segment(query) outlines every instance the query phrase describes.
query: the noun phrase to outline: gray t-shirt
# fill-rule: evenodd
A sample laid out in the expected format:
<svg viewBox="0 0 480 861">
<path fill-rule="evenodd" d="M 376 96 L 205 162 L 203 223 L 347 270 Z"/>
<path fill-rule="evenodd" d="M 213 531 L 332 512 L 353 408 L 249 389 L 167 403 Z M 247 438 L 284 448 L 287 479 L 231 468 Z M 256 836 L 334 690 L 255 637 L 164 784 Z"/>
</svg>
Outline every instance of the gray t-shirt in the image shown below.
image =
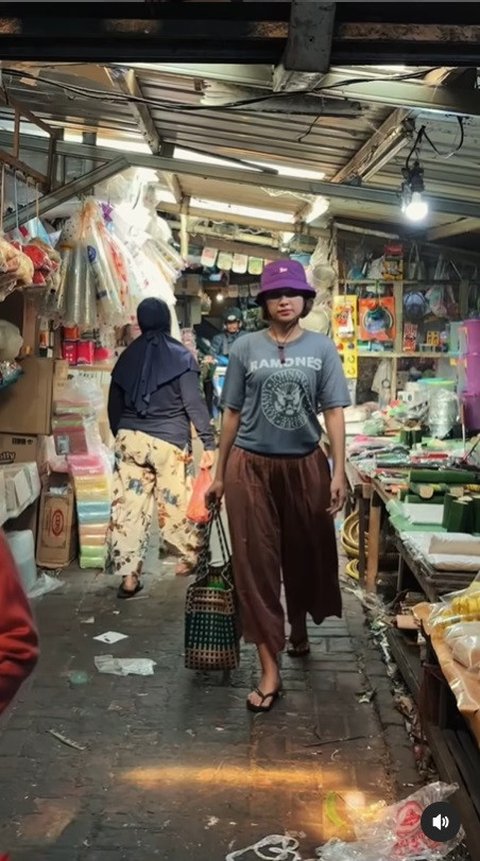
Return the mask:
<svg viewBox="0 0 480 861">
<path fill-rule="evenodd" d="M 240 428 L 234 445 L 252 452 L 269 455 L 305 455 L 314 450 L 321 438 L 321 430 L 317 415 L 322 411 L 337 407 L 347 407 L 351 402 L 340 358 L 332 340 L 327 336 L 307 331 L 284 347 L 285 363 L 281 363 L 280 351 L 267 332 L 263 331 L 240 338 L 232 347 L 222 395 L 222 405 L 241 412 Z"/>
</svg>

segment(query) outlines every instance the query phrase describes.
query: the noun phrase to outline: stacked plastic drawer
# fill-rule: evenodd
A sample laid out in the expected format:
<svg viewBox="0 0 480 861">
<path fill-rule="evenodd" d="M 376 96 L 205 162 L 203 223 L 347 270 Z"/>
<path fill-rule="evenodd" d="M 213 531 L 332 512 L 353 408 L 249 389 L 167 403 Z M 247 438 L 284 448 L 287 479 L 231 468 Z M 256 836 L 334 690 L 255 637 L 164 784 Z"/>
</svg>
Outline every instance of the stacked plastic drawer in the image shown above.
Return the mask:
<svg viewBox="0 0 480 861">
<path fill-rule="evenodd" d="M 74 484 L 76 500 L 79 531 L 80 554 L 79 563 L 81 568 L 103 568 L 105 564 L 106 552 L 106 537 L 110 518 L 112 491 L 112 469 L 106 454 L 99 452 L 83 455 L 69 456 L 68 461 Z"/>
</svg>

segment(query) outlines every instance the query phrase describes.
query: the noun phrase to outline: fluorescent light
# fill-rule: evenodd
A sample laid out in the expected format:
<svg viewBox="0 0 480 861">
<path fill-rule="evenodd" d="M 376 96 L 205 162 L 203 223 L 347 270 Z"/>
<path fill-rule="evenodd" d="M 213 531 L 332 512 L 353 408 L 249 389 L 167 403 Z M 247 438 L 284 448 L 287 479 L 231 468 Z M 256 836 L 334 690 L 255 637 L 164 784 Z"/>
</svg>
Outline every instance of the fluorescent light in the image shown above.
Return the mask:
<svg viewBox="0 0 480 861">
<path fill-rule="evenodd" d="M 276 170 L 280 176 L 317 180 L 322 181 L 325 177 L 325 172 L 312 170 L 308 169 L 291 167 L 292 166 L 281 165 L 271 162 L 260 162 L 255 160 L 253 163 L 258 166 L 270 168 Z"/>
<path fill-rule="evenodd" d="M 294 232 L 286 231 L 281 233 L 282 242 L 284 245 L 288 245 L 292 240 L 294 238 L 295 234 Z"/>
<path fill-rule="evenodd" d="M 301 167 L 294 167 L 271 162 L 258 161 L 257 159 L 249 158 L 247 153 L 243 157 L 245 162 L 249 162 L 250 164 L 233 163 L 225 158 L 208 155 L 192 151 L 188 149 L 179 147 L 175 147 L 174 152 L 174 158 L 178 158 L 204 164 L 208 164 L 238 168 L 240 170 L 248 170 L 255 166 L 269 168 L 277 171 L 280 176 L 291 177 L 315 180 L 323 180 L 325 177 L 325 172 L 308 169 Z"/>
<path fill-rule="evenodd" d="M 304 221 L 308 224 L 313 222 L 326 213 L 329 207 L 329 201 L 325 198 L 317 195 L 311 204 L 304 217 Z"/>
<path fill-rule="evenodd" d="M 247 165 L 236 164 L 232 165 L 232 162 L 227 159 L 222 159 L 222 156 L 217 157 L 204 154 L 185 149 L 178 147 L 174 147 L 174 158 L 205 164 L 209 164 L 221 166 L 235 167 L 241 170 L 249 169 Z"/>
<path fill-rule="evenodd" d="M 199 209 L 208 210 L 221 213 L 227 215 L 235 215 L 266 220 L 277 221 L 280 223 L 293 223 L 296 216 L 292 213 L 253 207 L 231 204 L 219 201 L 205 199 L 191 198 L 190 205 L 190 209 Z"/>
</svg>

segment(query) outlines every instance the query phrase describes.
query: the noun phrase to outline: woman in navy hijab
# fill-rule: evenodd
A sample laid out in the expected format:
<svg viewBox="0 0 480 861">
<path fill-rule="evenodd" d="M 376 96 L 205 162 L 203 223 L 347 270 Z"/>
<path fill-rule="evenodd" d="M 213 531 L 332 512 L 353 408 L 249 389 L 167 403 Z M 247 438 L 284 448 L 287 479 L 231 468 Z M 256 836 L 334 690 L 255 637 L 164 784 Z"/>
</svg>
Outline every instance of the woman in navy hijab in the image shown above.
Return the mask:
<svg viewBox="0 0 480 861">
<path fill-rule="evenodd" d="M 141 334 L 121 355 L 112 373 L 108 407 L 110 427 L 116 438 L 112 516 L 109 530 L 107 571 L 121 576 L 118 598 L 130 598 L 142 589 L 141 574 L 149 542 L 151 523 L 156 501 L 160 528 L 166 545 L 179 559 L 177 574 L 189 574 L 195 565 L 198 549 L 198 534 L 186 517 L 192 479 L 191 424 L 195 429 L 205 449 L 200 466 L 207 469 L 214 464 L 215 441 L 206 406 L 201 395 L 198 366 L 191 352 L 170 335 L 171 321 L 169 308 L 162 300 L 151 298 L 143 300 L 136 311 Z"/>
</svg>

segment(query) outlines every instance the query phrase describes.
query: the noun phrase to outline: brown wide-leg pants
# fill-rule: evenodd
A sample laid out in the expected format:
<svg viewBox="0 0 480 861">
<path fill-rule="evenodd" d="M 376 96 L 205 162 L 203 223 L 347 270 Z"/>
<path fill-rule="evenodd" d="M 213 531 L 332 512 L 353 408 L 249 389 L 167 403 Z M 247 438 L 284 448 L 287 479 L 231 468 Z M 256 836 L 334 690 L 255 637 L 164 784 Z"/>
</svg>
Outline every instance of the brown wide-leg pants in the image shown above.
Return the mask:
<svg viewBox="0 0 480 861">
<path fill-rule="evenodd" d="M 330 502 L 330 474 L 327 460 L 320 447 L 307 457 L 266 457 L 233 447 L 228 461 L 225 479 L 225 495 L 231 536 L 235 582 L 244 639 L 257 645 L 266 644 L 272 652 L 279 653 L 285 646 L 285 625 L 281 597 L 281 584 L 283 578 L 289 622 L 303 613 L 309 613 L 317 625 L 329 616 L 341 616 L 342 605 L 338 577 L 338 561 L 334 521 L 327 512 Z"/>
</svg>

